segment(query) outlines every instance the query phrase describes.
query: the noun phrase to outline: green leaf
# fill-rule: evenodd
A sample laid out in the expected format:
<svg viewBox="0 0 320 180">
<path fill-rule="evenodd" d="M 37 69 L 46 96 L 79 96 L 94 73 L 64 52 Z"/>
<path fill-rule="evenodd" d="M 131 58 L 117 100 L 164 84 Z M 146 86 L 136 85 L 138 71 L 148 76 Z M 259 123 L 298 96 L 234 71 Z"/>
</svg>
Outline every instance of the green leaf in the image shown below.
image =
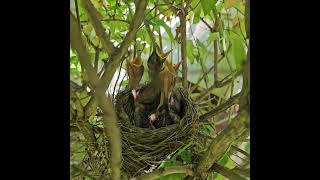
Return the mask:
<svg viewBox="0 0 320 180">
<path fill-rule="evenodd" d="M 116 4 L 116 0 L 109 0 L 109 4 L 112 6 L 115 6 Z"/>
<path fill-rule="evenodd" d="M 193 46 L 193 44 L 192 40 L 187 40 L 187 57 L 191 64 L 195 63 L 194 62 L 193 50 L 196 48 Z"/>
<path fill-rule="evenodd" d="M 245 151 L 249 153 L 250 153 L 250 142 L 248 142 L 245 147 Z"/>
<path fill-rule="evenodd" d="M 219 38 L 219 33 L 217 32 L 213 32 L 215 33 L 210 33 L 210 34 L 207 40 L 208 41 L 208 45 L 209 44 L 213 43 L 213 41 Z"/>
<path fill-rule="evenodd" d="M 211 9 L 212 11 L 214 4 L 215 6 L 214 1 L 215 0 L 201 0 L 202 10 L 203 8 L 204 15 L 207 15 L 210 11 Z"/>
<path fill-rule="evenodd" d="M 221 165 L 224 166 L 228 161 L 229 158 L 226 152 L 223 157 L 224 158 L 222 158 L 217 162 Z"/>
<path fill-rule="evenodd" d="M 224 0 L 224 7 L 227 9 L 235 6 L 240 3 L 241 3 L 241 0 Z"/>
<path fill-rule="evenodd" d="M 202 9 L 201 3 L 198 4 L 198 1 L 192 1 L 191 5 L 193 8 L 196 7 L 194 10 L 193 23 L 195 24 L 199 23 L 200 17 L 200 16 Z"/>
<path fill-rule="evenodd" d="M 182 159 L 184 164 L 188 164 L 191 163 L 192 155 L 191 151 L 190 150 L 186 150 L 182 152 L 180 156 L 181 156 L 181 160 Z"/>
<path fill-rule="evenodd" d="M 172 41 L 174 40 L 174 37 L 171 31 L 171 29 L 163 20 L 156 18 L 155 18 L 154 22 L 158 25 L 162 26 L 165 30 Z"/>
<path fill-rule="evenodd" d="M 231 48 L 231 56 L 233 59 L 236 65 L 236 67 L 238 70 L 241 69 L 242 64 L 245 60 L 246 58 L 244 46 L 244 42 L 242 38 L 237 35 L 236 35 L 233 33 L 231 33 L 230 36 L 230 40 L 232 45 Z"/>
</svg>

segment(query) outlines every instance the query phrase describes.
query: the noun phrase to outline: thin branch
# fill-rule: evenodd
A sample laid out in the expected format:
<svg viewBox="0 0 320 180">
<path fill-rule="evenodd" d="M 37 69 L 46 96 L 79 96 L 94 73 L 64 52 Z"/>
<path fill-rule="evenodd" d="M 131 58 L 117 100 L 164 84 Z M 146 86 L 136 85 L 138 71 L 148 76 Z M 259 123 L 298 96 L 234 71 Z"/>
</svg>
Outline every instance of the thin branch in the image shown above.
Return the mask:
<svg viewBox="0 0 320 180">
<path fill-rule="evenodd" d="M 96 49 L 95 58 L 94 64 L 94 68 L 96 73 L 98 72 L 98 65 L 99 61 L 100 49 Z"/>
<path fill-rule="evenodd" d="M 105 29 L 100 21 L 100 19 L 98 18 L 100 15 L 93 5 L 90 0 L 82 0 L 82 3 L 88 15 L 89 19 L 93 26 L 97 35 L 100 39 L 102 43 L 102 46 L 106 52 L 110 55 L 114 53 L 116 49 L 116 48 L 113 44 L 110 39 L 107 35 L 105 31 Z"/>
<path fill-rule="evenodd" d="M 75 165 L 71 165 L 71 168 L 75 171 L 77 171 L 72 173 L 74 174 L 78 172 L 82 175 L 83 175 L 92 179 L 92 180 L 96 180 L 96 178 L 85 170 L 84 170 L 80 168 Z"/>
<path fill-rule="evenodd" d="M 215 162 L 211 169 L 216 172 L 226 177 L 231 180 L 245 180 L 247 179 L 243 177 L 233 171 L 233 170 L 226 167 L 220 165 L 216 163 Z"/>
<path fill-rule="evenodd" d="M 175 13 L 176 13 L 180 10 L 176 7 L 172 5 L 174 4 L 168 0 L 162 0 L 169 6 L 169 10 L 170 9 Z M 182 3 L 179 3 L 180 6 Z"/>
<path fill-rule="evenodd" d="M 111 101 L 110 98 L 107 98 L 104 88 L 102 87 L 98 77 L 92 66 L 90 62 L 89 55 L 84 43 L 81 37 L 80 30 L 77 25 L 76 19 L 70 11 L 70 28 L 71 40 L 70 38 L 72 48 L 76 49 L 76 50 L 80 57 L 80 62 L 83 66 L 88 76 L 89 80 L 92 85 L 94 94 L 96 96 L 99 106 L 103 113 L 103 120 L 105 133 L 109 136 L 111 147 L 111 151 L 112 153 L 111 158 L 111 162 L 112 178 L 118 180 L 120 179 L 120 174 L 121 158 L 122 160 L 121 153 L 121 137 L 119 128 L 117 124 L 117 116 Z"/>
<path fill-rule="evenodd" d="M 232 78 L 222 80 L 217 83 L 215 83 L 204 92 L 195 98 L 195 101 L 198 102 L 202 100 L 210 94 L 212 90 L 216 88 L 220 88 L 225 86 L 233 82 L 233 78 L 231 77 Z M 237 71 L 236 73 L 235 71 L 234 78 L 240 76 L 242 72 L 243 71 Z M 231 75 L 232 77 L 232 74 Z"/>
<path fill-rule="evenodd" d="M 218 86 L 219 86 L 218 73 L 218 40 L 214 40 L 214 66 L 213 64 L 214 70 L 213 69 L 214 73 L 213 71 L 214 74 L 214 84 Z"/>
<path fill-rule="evenodd" d="M 92 77 L 92 81 L 90 81 L 91 85 L 93 88 L 99 85 L 99 80 L 96 74 L 95 70 L 91 64 L 88 51 L 87 50 L 85 45 L 82 40 L 81 35 L 81 33 L 76 21 L 76 19 L 70 11 L 70 30 L 71 38 L 70 36 L 71 47 L 76 50 L 79 56 L 80 63 L 81 65 L 86 71 L 89 76 Z"/>
<path fill-rule="evenodd" d="M 159 178 L 167 175 L 174 174 L 186 174 L 192 176 L 194 175 L 191 165 L 186 165 L 184 166 L 178 166 L 168 167 L 163 169 L 159 169 L 147 174 L 139 176 L 134 179 L 138 180 L 151 180 Z"/>
<path fill-rule="evenodd" d="M 187 40 L 186 33 L 186 15 L 185 10 L 187 10 L 183 8 L 180 12 L 179 10 L 180 15 L 179 16 L 180 20 L 181 34 L 181 52 L 182 70 L 182 84 L 184 88 L 187 88 L 188 82 L 188 73 L 187 58 L 186 60 L 187 55 L 186 38 Z"/>
<path fill-rule="evenodd" d="M 244 155 L 248 157 L 249 160 L 250 158 L 250 154 L 243 150 L 233 145 L 231 147 L 232 150 L 237 151 Z"/>
<path fill-rule="evenodd" d="M 203 17 L 200 17 L 200 20 L 209 28 L 210 32 L 212 32 L 213 34 L 214 30 L 213 27 L 212 27 L 205 21 Z"/>
<path fill-rule="evenodd" d="M 215 65 L 211 66 L 207 72 L 204 72 L 202 76 L 193 87 L 192 87 L 190 92 L 193 92 L 204 78 L 205 78 L 205 76 L 211 72 L 213 70 L 214 66 Z M 218 58 L 218 63 L 222 61 L 221 60 L 226 57 L 226 55 L 231 48 L 231 45 L 229 45 L 227 51 L 222 54 L 221 55 L 219 59 Z M 221 81 L 223 81 L 222 79 Z"/>
<path fill-rule="evenodd" d="M 157 45 L 155 35 L 154 37 L 153 30 L 152 32 L 149 24 L 147 20 L 145 20 L 145 23 L 144 23 L 149 36 L 153 44 L 153 47 L 157 49 L 158 52 L 162 52 L 162 48 L 161 50 L 160 47 Z"/>
<path fill-rule="evenodd" d="M 119 92 L 120 90 L 125 77 L 127 76 L 127 71 L 120 82 L 118 90 Z"/>
<path fill-rule="evenodd" d="M 236 118 L 232 121 L 228 127 L 219 134 L 217 136 L 211 143 L 210 146 L 203 157 L 200 160 L 197 168 L 196 168 L 198 173 L 204 178 L 206 177 L 209 170 L 214 164 L 214 163 L 222 157 L 226 151 L 232 144 L 246 129 L 248 125 L 249 114 L 248 113 L 248 109 L 244 108 L 240 112 Z"/>
<path fill-rule="evenodd" d="M 117 19 L 116 18 L 112 19 L 102 19 L 99 21 L 105 22 L 116 21 L 123 22 L 129 24 L 130 24 L 130 22 L 126 20 L 121 19 Z M 87 23 L 89 21 L 87 20 L 83 20 L 79 22 L 83 23 Z"/>
<path fill-rule="evenodd" d="M 110 58 L 110 62 L 106 68 L 103 75 L 102 76 L 101 81 L 102 79 L 102 86 L 106 89 L 107 89 L 117 68 L 118 68 L 123 57 L 134 38 L 134 37 L 137 32 L 139 27 L 143 21 L 144 17 L 144 13 L 147 5 L 147 0 L 142 0 L 138 2 L 134 16 L 129 26 L 129 29 L 119 49 L 118 48 L 116 52 L 114 52 Z"/>
<path fill-rule="evenodd" d="M 78 4 L 78 0 L 74 0 L 75 3 L 76 15 L 79 28 L 80 29 L 81 29 L 80 18 Z"/>
<path fill-rule="evenodd" d="M 216 115 L 221 112 L 227 109 L 232 106 L 232 105 L 237 104 L 239 103 L 240 95 L 240 93 L 230 98 L 225 102 L 222 104 L 218 106 L 214 109 L 204 114 L 199 117 L 200 121 L 205 121 L 215 115 Z"/>
<path fill-rule="evenodd" d="M 116 88 L 116 84 L 117 86 L 121 73 L 121 71 L 124 60 L 123 60 L 120 65 L 119 70 L 119 71 L 114 87 L 112 96 L 114 99 L 114 95 Z"/>
</svg>

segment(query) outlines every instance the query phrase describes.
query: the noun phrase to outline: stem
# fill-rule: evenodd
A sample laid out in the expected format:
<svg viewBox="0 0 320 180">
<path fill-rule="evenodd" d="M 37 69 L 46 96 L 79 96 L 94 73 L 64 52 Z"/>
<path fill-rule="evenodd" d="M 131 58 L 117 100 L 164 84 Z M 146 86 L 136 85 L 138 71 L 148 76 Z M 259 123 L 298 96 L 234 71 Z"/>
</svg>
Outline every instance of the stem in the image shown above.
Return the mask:
<svg viewBox="0 0 320 180">
<path fill-rule="evenodd" d="M 225 102 L 214 109 L 204 114 L 199 117 L 200 121 L 205 121 L 215 115 L 227 109 L 233 105 L 239 103 L 240 94 L 238 94 L 234 96 L 229 99 Z"/>
<path fill-rule="evenodd" d="M 188 69 L 187 65 L 187 61 L 186 56 L 187 58 L 186 40 L 186 18 L 185 9 L 183 8 L 180 12 L 180 18 L 181 36 L 181 52 L 182 70 L 182 84 L 184 88 L 187 88 L 188 82 L 187 77 Z"/>
<path fill-rule="evenodd" d="M 214 163 L 222 157 L 226 151 L 232 144 L 246 129 L 247 128 L 249 115 L 247 109 L 242 109 L 242 110 L 238 115 L 230 124 L 226 129 L 219 134 L 217 136 L 211 143 L 210 146 L 203 157 L 201 158 L 197 168 L 197 171 L 203 179 L 206 177 L 209 170 L 214 164 Z"/>
<path fill-rule="evenodd" d="M 238 174 L 233 171 L 233 170 L 226 167 L 220 165 L 216 163 L 214 163 L 213 167 L 212 165 L 212 170 L 228 178 L 228 179 L 235 180 L 246 180 L 246 178 L 242 177 Z"/>
<path fill-rule="evenodd" d="M 120 169 L 122 156 L 121 155 L 121 137 L 119 128 L 117 124 L 117 116 L 114 109 L 113 105 L 110 99 L 106 95 L 105 90 L 103 86 L 101 86 L 101 80 L 100 82 L 98 76 L 96 73 L 90 62 L 89 54 L 81 37 L 81 33 L 76 23 L 76 19 L 70 11 L 70 31 L 71 37 L 70 41 L 71 43 L 71 47 L 76 50 L 80 58 L 80 62 L 83 66 L 88 76 L 90 83 L 92 86 L 95 97 L 96 96 L 99 106 L 103 113 L 103 120 L 105 133 L 109 136 L 111 147 L 111 151 L 112 153 L 111 158 L 111 162 L 112 178 L 116 180 L 120 180 Z"/>
<path fill-rule="evenodd" d="M 138 180 L 151 180 L 155 179 L 171 174 L 185 174 L 193 176 L 192 166 L 188 165 L 184 166 L 175 166 L 162 169 L 159 169 L 147 174 L 139 176 L 134 179 Z"/>
</svg>

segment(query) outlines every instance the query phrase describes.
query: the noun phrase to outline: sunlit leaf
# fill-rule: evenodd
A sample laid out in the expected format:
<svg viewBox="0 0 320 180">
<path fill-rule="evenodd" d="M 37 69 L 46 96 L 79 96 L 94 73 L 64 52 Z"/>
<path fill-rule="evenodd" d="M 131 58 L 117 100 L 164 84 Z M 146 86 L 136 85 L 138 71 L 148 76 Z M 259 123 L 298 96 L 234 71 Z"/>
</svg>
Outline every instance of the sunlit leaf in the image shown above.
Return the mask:
<svg viewBox="0 0 320 180">
<path fill-rule="evenodd" d="M 162 26 L 165 30 L 172 41 L 174 40 L 174 37 L 171 31 L 171 29 L 163 20 L 156 18 L 153 20 L 155 23 L 156 24 Z"/>
<path fill-rule="evenodd" d="M 93 29 L 92 25 L 91 24 L 87 24 L 83 26 L 83 31 L 86 35 L 90 35 Z"/>
<path fill-rule="evenodd" d="M 230 35 L 230 40 L 232 45 L 231 48 L 231 56 L 234 61 L 236 65 L 236 68 L 239 69 L 241 68 L 242 64 L 245 60 L 246 56 L 245 55 L 244 42 L 242 38 L 232 33 Z"/>
<path fill-rule="evenodd" d="M 210 33 L 210 34 L 207 40 L 209 44 L 213 43 L 213 41 L 218 39 L 219 37 L 219 33 L 217 32 L 213 32 L 215 33 Z"/>
<path fill-rule="evenodd" d="M 241 0 L 224 0 L 224 6 L 227 10 L 228 9 L 232 7 L 235 6 L 239 3 L 241 3 Z"/>
<path fill-rule="evenodd" d="M 202 10 L 202 6 L 200 2 L 199 4 L 199 1 L 193 1 L 192 0 L 191 5 L 194 9 L 195 7 L 193 19 L 193 23 L 195 24 L 199 23 L 200 15 Z"/>
<path fill-rule="evenodd" d="M 99 38 L 96 36 L 94 38 L 93 36 L 92 43 L 96 46 L 98 46 L 100 42 Z"/>
<path fill-rule="evenodd" d="M 215 6 L 214 1 L 215 0 L 201 0 L 202 10 L 203 8 L 204 15 L 207 15 L 210 11 L 211 9 L 212 11 L 214 4 Z"/>
<path fill-rule="evenodd" d="M 190 63 L 193 64 L 194 62 L 194 60 L 193 51 L 195 47 L 194 48 L 192 40 L 187 40 L 187 56 Z"/>
</svg>

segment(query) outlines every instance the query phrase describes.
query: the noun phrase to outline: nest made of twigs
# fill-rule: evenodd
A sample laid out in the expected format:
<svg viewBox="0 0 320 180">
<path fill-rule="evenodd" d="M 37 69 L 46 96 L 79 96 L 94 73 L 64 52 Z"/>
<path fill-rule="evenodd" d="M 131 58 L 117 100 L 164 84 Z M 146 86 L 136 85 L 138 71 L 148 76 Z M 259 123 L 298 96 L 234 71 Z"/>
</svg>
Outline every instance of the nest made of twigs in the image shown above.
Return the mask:
<svg viewBox="0 0 320 180">
<path fill-rule="evenodd" d="M 183 115 L 179 122 L 165 127 L 161 127 L 157 129 L 135 127 L 132 122 L 134 107 L 134 103 L 131 92 L 130 90 L 125 90 L 119 93 L 116 98 L 116 105 L 115 105 L 119 120 L 122 140 L 122 151 L 123 158 L 122 169 L 131 177 L 142 174 L 146 170 L 150 169 L 151 166 L 157 166 L 162 161 L 175 152 L 184 145 L 192 141 L 195 129 L 194 122 L 198 121 L 197 111 L 194 104 L 193 104 L 186 91 L 180 88 L 175 88 L 175 91 L 180 93 L 182 96 Z"/>
</svg>

